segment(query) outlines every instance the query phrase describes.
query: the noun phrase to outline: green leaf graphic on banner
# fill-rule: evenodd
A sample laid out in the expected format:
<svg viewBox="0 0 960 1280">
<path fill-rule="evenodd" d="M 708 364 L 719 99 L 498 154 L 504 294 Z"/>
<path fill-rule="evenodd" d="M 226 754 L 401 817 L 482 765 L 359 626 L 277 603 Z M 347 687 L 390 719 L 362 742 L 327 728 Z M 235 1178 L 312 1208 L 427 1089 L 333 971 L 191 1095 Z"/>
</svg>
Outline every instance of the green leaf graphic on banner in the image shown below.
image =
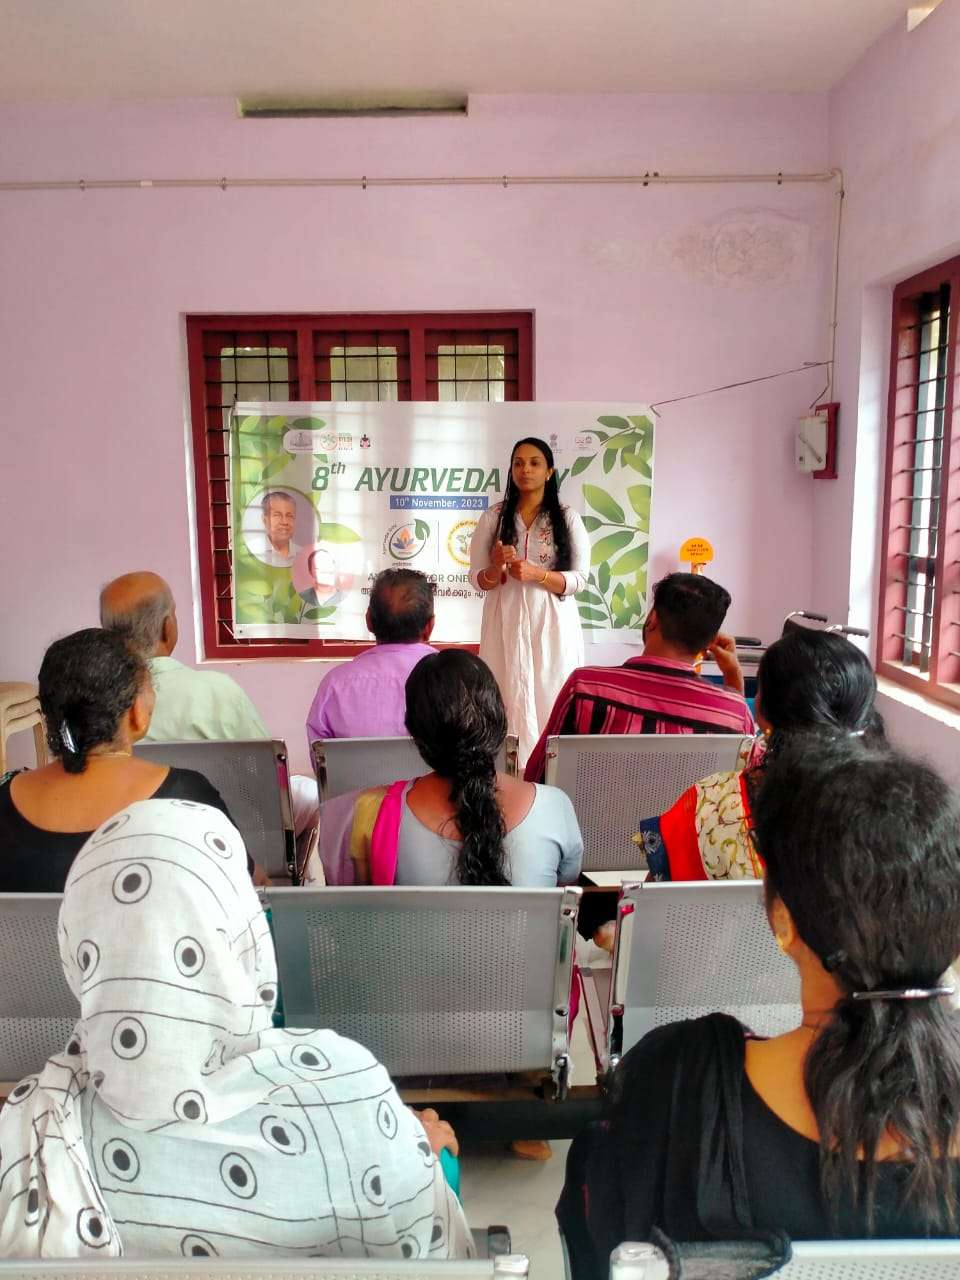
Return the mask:
<svg viewBox="0 0 960 1280">
<path fill-rule="evenodd" d="M 261 483 L 265 482 L 275 475 L 284 470 L 291 460 L 290 455 L 283 454 L 275 458 L 264 467 L 260 477 Z"/>
<path fill-rule="evenodd" d="M 626 599 L 635 610 L 642 610 L 642 602 L 637 587 L 633 581 L 626 584 Z M 646 553 L 646 546 L 643 551 Z"/>
<path fill-rule="evenodd" d="M 628 498 L 635 512 L 645 526 L 649 521 L 651 501 L 651 487 L 647 485 L 635 485 L 628 488 L 627 493 Z"/>
<path fill-rule="evenodd" d="M 607 474 L 612 470 L 616 462 L 617 455 L 615 450 L 610 449 L 604 451 L 602 464 L 604 473 Z"/>
<path fill-rule="evenodd" d="M 626 603 L 625 596 L 625 587 L 622 583 L 617 585 L 611 597 L 611 606 L 614 611 L 622 611 Z"/>
<path fill-rule="evenodd" d="M 342 524 L 321 522 L 318 528 L 316 540 L 337 543 L 349 543 L 361 541 L 360 535 L 348 527 Z"/>
<path fill-rule="evenodd" d="M 616 576 L 622 576 L 634 573 L 646 565 L 648 557 L 648 543 L 644 543 L 626 553 L 611 565 L 611 573 Z"/>
<path fill-rule="evenodd" d="M 582 618 L 588 621 L 602 623 L 607 621 L 606 615 L 598 610 L 584 606 L 579 606 L 579 613 Z"/>
<path fill-rule="evenodd" d="M 631 424 L 626 418 L 612 415 L 603 415 L 596 420 L 604 426 L 614 431 L 628 430 Z"/>
<path fill-rule="evenodd" d="M 265 424 L 265 430 L 269 433 L 274 434 L 278 434 L 283 432 L 288 422 L 286 415 L 270 417 Z"/>
<path fill-rule="evenodd" d="M 601 564 L 632 541 L 636 531 L 628 529 L 616 532 L 601 539 L 592 547 L 591 558 L 591 565 L 597 565 Z"/>
<path fill-rule="evenodd" d="M 574 461 L 570 474 L 575 477 L 585 471 L 595 459 L 596 453 L 588 456 L 581 456 Z"/>
<path fill-rule="evenodd" d="M 623 510 L 611 495 L 598 486 L 584 483 L 583 488 L 583 494 L 585 499 L 598 513 L 614 523 L 620 524 L 624 523 L 624 514 Z"/>
<path fill-rule="evenodd" d="M 329 617 L 337 612 L 337 606 L 320 606 L 308 609 L 303 616 L 303 621 L 319 621 L 325 618 Z"/>
<path fill-rule="evenodd" d="M 604 523 L 596 517 L 588 515 L 582 517 L 584 527 L 590 532 L 596 531 Z"/>
<path fill-rule="evenodd" d="M 636 449 L 642 441 L 642 437 L 634 432 L 630 432 L 611 441 L 605 445 L 605 449 L 613 452 Z"/>
<path fill-rule="evenodd" d="M 602 597 L 589 589 L 585 589 L 576 595 L 578 603 L 598 605 L 602 605 L 603 601 Z"/>
<path fill-rule="evenodd" d="M 252 432 L 259 429 L 261 419 L 259 415 L 252 415 L 242 419 L 239 423 L 239 432 Z"/>
<path fill-rule="evenodd" d="M 636 454 L 625 452 L 622 456 L 624 462 L 640 473 L 648 478 L 652 478 L 652 471 L 648 461 Z"/>
<path fill-rule="evenodd" d="M 650 418 L 645 415 L 629 415 L 629 420 L 635 427 L 644 432 L 651 432 L 653 429 L 653 424 Z"/>
<path fill-rule="evenodd" d="M 609 563 L 605 561 L 599 565 L 597 576 L 597 582 L 601 596 L 605 596 L 609 589 L 611 574 Z"/>
<path fill-rule="evenodd" d="M 430 525 L 425 521 L 419 518 L 415 520 L 415 537 L 419 540 L 424 540 L 429 537 Z"/>
<path fill-rule="evenodd" d="M 261 622 L 266 623 L 272 620 L 272 612 L 263 601 L 254 603 L 242 603 L 240 606 L 242 613 L 242 617 L 239 621 L 250 623 L 256 623 Z"/>
</svg>

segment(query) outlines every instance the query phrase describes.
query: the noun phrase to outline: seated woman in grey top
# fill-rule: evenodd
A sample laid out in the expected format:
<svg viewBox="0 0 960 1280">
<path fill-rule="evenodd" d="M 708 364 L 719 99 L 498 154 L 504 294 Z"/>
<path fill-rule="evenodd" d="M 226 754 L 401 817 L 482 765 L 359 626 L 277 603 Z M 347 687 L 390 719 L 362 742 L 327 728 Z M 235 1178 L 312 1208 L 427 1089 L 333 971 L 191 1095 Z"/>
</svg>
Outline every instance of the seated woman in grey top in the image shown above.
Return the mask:
<svg viewBox="0 0 960 1280">
<path fill-rule="evenodd" d="M 569 797 L 558 788 L 530 783 L 495 771 L 495 761 L 506 734 L 506 714 L 498 686 L 486 663 L 464 650 L 450 649 L 420 659 L 406 684 L 406 726 L 432 772 L 412 782 L 406 790 L 398 840 L 396 883 L 402 885 L 511 885 L 523 887 L 549 887 L 574 882 L 579 877 L 583 848 L 581 833 Z"/>
<path fill-rule="evenodd" d="M 465 650 L 449 649 L 421 658 L 406 683 L 406 726 L 431 772 L 412 781 L 337 796 L 320 807 L 320 855 L 327 884 L 373 883 L 378 884 L 549 887 L 577 881 L 584 845 L 569 797 L 557 788 L 530 783 L 496 771 L 496 757 L 506 737 L 506 715 L 498 686 L 486 664 Z M 307 863 L 305 884 L 320 878 L 315 864 Z M 393 792 L 399 792 L 399 807 L 391 809 Z"/>
</svg>

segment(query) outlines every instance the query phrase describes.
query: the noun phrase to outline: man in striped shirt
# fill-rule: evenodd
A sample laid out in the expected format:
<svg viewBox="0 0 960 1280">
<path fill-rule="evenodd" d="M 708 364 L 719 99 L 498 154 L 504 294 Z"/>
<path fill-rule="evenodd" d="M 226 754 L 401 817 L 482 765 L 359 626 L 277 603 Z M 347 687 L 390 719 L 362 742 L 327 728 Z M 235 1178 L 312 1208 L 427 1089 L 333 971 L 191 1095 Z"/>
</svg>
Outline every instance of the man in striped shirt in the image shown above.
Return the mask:
<svg viewBox="0 0 960 1280">
<path fill-rule="evenodd" d="M 581 667 L 574 671 L 560 691 L 547 724 L 526 765 L 524 776 L 527 781 L 543 781 L 547 737 L 555 734 L 754 733 L 755 724 L 743 696 L 744 682 L 732 638 L 719 632 L 732 598 L 724 588 L 702 576 L 677 572 L 664 577 L 655 587 L 652 607 L 644 624 L 644 653 L 619 667 Z M 703 679 L 693 665 L 703 652 L 710 656 L 721 670 L 723 687 Z"/>
</svg>

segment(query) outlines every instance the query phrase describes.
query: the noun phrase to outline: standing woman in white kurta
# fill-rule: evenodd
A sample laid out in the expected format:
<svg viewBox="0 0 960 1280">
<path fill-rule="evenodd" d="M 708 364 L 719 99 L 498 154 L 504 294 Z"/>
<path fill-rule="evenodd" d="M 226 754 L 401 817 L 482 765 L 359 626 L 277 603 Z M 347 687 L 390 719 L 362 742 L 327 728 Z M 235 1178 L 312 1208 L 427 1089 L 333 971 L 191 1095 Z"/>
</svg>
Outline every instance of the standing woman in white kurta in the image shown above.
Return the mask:
<svg viewBox="0 0 960 1280">
<path fill-rule="evenodd" d="M 589 570 L 590 542 L 580 515 L 560 503 L 552 450 L 543 440 L 527 437 L 514 445 L 504 500 L 484 513 L 472 537 L 470 581 L 485 594 L 479 654 L 496 676 L 506 707 L 509 731 L 518 735 L 521 768 L 529 755 L 551 711 L 557 694 L 572 670 L 583 663 L 583 639 L 575 594 L 584 588 Z"/>
</svg>

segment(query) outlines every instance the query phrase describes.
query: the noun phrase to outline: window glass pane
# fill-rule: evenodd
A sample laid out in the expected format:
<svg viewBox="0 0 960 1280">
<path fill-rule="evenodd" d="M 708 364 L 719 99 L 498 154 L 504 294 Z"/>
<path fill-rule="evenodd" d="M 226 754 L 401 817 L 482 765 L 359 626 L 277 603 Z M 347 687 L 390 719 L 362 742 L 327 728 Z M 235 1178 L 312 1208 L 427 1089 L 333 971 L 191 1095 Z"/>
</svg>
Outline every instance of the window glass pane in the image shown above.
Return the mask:
<svg viewBox="0 0 960 1280">
<path fill-rule="evenodd" d="M 487 377 L 487 360 L 485 354 L 465 356 L 459 354 L 456 358 L 456 375 L 458 379 L 478 379 Z"/>
<path fill-rule="evenodd" d="M 488 383 L 484 381 L 456 382 L 456 400 L 461 401 L 488 401 Z"/>
<path fill-rule="evenodd" d="M 351 401 L 366 401 L 378 399 L 378 384 L 374 382 L 348 381 L 346 385 L 348 390 L 347 399 Z"/>
<path fill-rule="evenodd" d="M 919 348 L 915 367 L 917 384 L 912 436 L 909 494 L 903 505 L 909 513 L 907 524 L 908 545 L 903 637 L 903 662 L 916 667 L 922 675 L 929 672 L 932 644 L 932 625 L 938 587 L 936 568 L 940 530 L 940 499 L 942 484 L 942 443 L 946 389 L 946 344 L 949 325 L 949 291 L 946 285 L 937 292 L 924 295 L 919 304 Z"/>
<path fill-rule="evenodd" d="M 457 398 L 455 382 L 447 381 L 442 381 L 438 383 L 438 399 L 441 401 L 455 401 Z"/>
</svg>

